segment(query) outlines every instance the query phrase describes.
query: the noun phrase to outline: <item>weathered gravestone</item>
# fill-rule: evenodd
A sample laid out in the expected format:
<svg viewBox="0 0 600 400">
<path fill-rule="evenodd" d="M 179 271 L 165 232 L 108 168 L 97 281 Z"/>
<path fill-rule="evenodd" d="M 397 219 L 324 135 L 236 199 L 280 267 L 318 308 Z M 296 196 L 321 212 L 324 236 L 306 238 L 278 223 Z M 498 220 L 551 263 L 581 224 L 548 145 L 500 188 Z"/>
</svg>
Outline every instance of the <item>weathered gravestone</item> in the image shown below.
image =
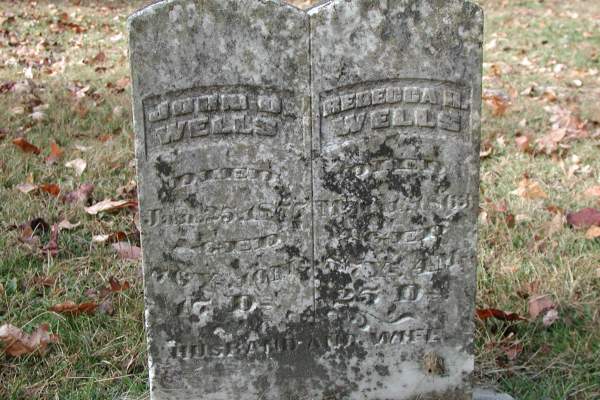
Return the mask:
<svg viewBox="0 0 600 400">
<path fill-rule="evenodd" d="M 482 12 L 478 7 L 462 0 L 334 0 L 304 12 L 282 2 L 263 0 L 176 0 L 159 2 L 136 13 L 129 20 L 136 146 L 139 179 L 148 340 L 152 399 L 168 399 L 308 399 L 447 400 L 471 399 L 472 350 L 481 75 Z"/>
</svg>

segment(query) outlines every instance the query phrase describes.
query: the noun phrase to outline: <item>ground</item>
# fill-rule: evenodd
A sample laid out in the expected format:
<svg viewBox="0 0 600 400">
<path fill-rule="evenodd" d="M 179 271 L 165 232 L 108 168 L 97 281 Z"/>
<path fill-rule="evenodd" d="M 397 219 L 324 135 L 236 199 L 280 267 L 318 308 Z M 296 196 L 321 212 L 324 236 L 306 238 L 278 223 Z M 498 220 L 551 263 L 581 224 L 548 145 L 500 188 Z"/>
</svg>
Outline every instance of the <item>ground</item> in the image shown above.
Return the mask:
<svg viewBox="0 0 600 400">
<path fill-rule="evenodd" d="M 0 325 L 9 323 L 30 333 L 45 323 L 58 338 L 43 356 L 37 352 L 16 357 L 0 353 L 0 399 L 67 399 L 146 398 L 148 390 L 143 322 L 143 287 L 139 263 L 116 252 L 111 242 L 139 245 L 130 182 L 135 179 L 125 25 L 125 18 L 139 3 L 75 1 L 0 2 L 0 302 Z M 483 316 L 491 307 L 527 317 L 526 321 L 478 320 L 476 380 L 497 386 L 520 400 L 600 399 L 600 241 L 593 229 L 575 229 L 564 221 L 567 214 L 588 207 L 599 208 L 600 157 L 600 2 L 592 0 L 480 0 L 486 12 L 484 84 L 485 96 L 482 142 L 481 200 L 477 306 Z M 96 186 L 89 201 L 124 200 L 125 208 L 93 215 L 64 196 L 88 182 Z M 67 219 L 78 227 L 61 230 L 55 247 L 49 227 L 34 222 L 34 233 L 20 225 L 41 217 L 51 226 Z M 21 136 L 41 150 L 41 154 L 27 153 L 12 142 Z M 539 294 L 556 313 L 545 310 L 534 319 Z M 64 164 L 79 158 L 88 165 L 82 173 Z M 93 237 L 117 232 L 126 233 L 108 238 Z M 72 313 L 58 312 L 57 304 L 70 309 Z M 93 313 L 85 314 L 85 305 L 91 303 Z M 55 143 L 54 160 L 48 158 Z M 131 287 L 119 291 L 126 280 Z"/>
</svg>

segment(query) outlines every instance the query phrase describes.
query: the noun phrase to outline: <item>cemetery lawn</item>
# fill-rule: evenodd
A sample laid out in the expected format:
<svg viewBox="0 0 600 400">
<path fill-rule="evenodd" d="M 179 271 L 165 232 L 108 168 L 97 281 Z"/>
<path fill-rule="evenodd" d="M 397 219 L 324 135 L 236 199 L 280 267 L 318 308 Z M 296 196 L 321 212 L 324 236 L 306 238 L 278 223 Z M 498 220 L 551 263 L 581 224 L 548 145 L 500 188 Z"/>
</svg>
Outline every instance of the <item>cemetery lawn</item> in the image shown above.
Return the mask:
<svg viewBox="0 0 600 400">
<path fill-rule="evenodd" d="M 35 3 L 0 1 L 0 271 L 0 325 L 11 324 L 29 334 L 45 323 L 56 337 L 44 354 L 33 352 L 14 357 L 0 347 L 0 399 L 145 399 L 148 391 L 143 319 L 143 281 L 135 252 L 140 243 L 135 222 L 134 166 L 125 20 L 136 4 L 116 1 L 39 1 Z M 521 400 L 600 399 L 600 232 L 595 227 L 575 229 L 566 223 L 566 215 L 587 207 L 600 208 L 600 2 L 588 0 L 480 0 L 486 11 L 485 96 L 482 142 L 481 201 L 477 308 L 514 312 L 528 320 L 510 322 L 492 318 L 476 322 L 476 379 L 505 391 Z M 84 207 L 106 199 L 123 201 L 126 207 L 92 215 Z M 95 186 L 89 199 L 71 203 L 63 196 L 89 183 Z M 13 141 L 21 136 L 41 150 L 39 155 L 21 150 Z M 62 229 L 53 244 L 50 226 L 65 220 L 79 226 Z M 529 313 L 544 300 L 550 308 L 535 318 Z M 81 172 L 64 164 L 79 158 L 87 167 Z M 119 254 L 112 245 L 132 246 L 127 254 Z M 28 221 L 41 217 L 49 226 Z M 54 159 L 47 160 L 54 142 Z M 57 304 L 72 312 L 58 312 Z M 32 233 L 21 224 L 35 227 Z"/>
</svg>

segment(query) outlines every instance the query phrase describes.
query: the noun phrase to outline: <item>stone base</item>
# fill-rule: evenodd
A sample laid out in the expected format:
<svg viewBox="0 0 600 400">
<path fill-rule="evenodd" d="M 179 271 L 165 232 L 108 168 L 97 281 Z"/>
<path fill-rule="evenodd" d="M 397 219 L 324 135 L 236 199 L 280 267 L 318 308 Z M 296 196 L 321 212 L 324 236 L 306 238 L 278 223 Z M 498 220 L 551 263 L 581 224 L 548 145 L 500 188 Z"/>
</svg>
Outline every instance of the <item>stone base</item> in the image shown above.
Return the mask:
<svg viewBox="0 0 600 400">
<path fill-rule="evenodd" d="M 514 400 L 514 398 L 507 394 L 497 392 L 492 389 L 482 388 L 475 388 L 473 398 L 473 400 Z"/>
</svg>

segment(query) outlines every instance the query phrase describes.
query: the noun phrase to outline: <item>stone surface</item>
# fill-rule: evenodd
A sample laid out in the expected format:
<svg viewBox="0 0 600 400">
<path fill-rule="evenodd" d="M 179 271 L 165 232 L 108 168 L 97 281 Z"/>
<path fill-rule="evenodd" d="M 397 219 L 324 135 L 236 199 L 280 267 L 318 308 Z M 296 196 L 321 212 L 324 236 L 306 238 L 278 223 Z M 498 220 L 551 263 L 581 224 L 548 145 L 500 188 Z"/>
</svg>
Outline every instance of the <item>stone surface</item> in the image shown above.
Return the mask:
<svg viewBox="0 0 600 400">
<path fill-rule="evenodd" d="M 129 22 L 136 152 L 139 181 L 151 393 L 153 400 L 173 399 L 244 400 L 330 399 L 461 400 L 472 396 L 469 380 L 473 365 L 472 346 L 481 82 L 482 13 L 478 7 L 461 0 L 334 0 L 304 12 L 282 2 L 267 0 L 166 0 L 131 15 Z"/>
<path fill-rule="evenodd" d="M 473 396 L 473 400 L 514 400 L 514 398 L 507 394 L 497 392 L 491 389 L 475 388 Z"/>
<path fill-rule="evenodd" d="M 313 114 L 313 173 L 316 303 L 319 328 L 339 332 L 351 341 L 321 357 L 330 380 L 339 382 L 352 398 L 385 399 L 471 399 L 469 378 L 473 368 L 473 322 L 476 279 L 476 221 L 478 210 L 478 179 L 483 15 L 478 7 L 465 1 L 431 0 L 386 0 L 382 1 L 334 1 L 311 11 L 311 46 Z M 343 356 L 345 350 L 353 356 Z"/>
</svg>

